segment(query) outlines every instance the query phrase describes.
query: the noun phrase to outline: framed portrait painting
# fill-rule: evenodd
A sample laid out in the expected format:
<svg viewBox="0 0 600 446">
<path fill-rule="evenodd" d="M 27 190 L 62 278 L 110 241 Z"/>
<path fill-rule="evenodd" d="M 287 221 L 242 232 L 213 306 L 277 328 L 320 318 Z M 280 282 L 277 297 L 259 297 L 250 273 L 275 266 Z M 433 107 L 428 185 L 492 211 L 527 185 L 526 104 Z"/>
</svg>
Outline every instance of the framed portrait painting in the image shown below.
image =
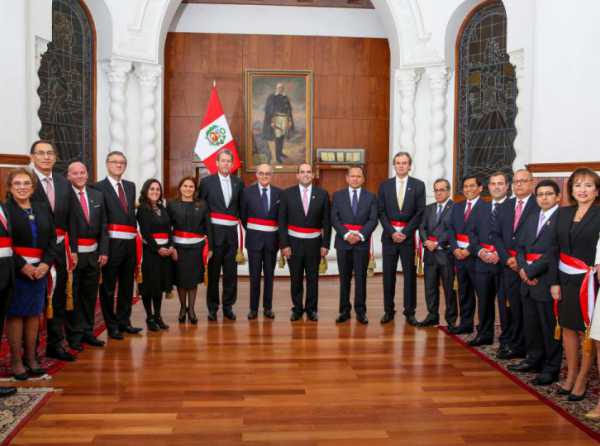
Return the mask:
<svg viewBox="0 0 600 446">
<path fill-rule="evenodd" d="M 294 172 L 300 163 L 312 163 L 313 139 L 313 75 L 311 71 L 247 70 L 245 74 L 245 134 L 246 138 L 245 155 L 245 166 L 247 171 L 255 171 L 258 164 L 265 163 L 272 165 L 276 172 Z"/>
</svg>

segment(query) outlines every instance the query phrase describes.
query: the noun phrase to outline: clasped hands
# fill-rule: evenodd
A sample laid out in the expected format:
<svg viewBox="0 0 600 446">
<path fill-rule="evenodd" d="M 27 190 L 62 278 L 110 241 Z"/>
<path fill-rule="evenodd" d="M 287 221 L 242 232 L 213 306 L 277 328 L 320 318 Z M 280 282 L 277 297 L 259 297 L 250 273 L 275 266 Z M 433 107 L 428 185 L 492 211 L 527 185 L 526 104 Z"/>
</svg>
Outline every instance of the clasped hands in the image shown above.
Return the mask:
<svg viewBox="0 0 600 446">
<path fill-rule="evenodd" d="M 45 263 L 41 263 L 36 267 L 30 264 L 25 264 L 21 269 L 21 273 L 27 277 L 31 280 L 37 280 L 43 278 L 47 274 L 49 269 L 49 265 Z"/>
</svg>

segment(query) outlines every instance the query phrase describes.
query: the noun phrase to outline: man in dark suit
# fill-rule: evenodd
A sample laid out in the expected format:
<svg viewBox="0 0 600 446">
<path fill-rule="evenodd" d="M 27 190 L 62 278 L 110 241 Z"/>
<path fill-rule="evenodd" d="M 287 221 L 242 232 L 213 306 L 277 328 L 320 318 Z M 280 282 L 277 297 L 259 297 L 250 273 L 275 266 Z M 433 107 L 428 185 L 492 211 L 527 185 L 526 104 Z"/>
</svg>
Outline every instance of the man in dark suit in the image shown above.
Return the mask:
<svg viewBox="0 0 600 446">
<path fill-rule="evenodd" d="M 521 281 L 519 277 L 516 256 L 516 244 L 524 223 L 528 216 L 539 209 L 535 199 L 532 195 L 533 187 L 533 177 L 526 169 L 516 170 L 513 177 L 512 186 L 514 197 L 504 202 L 499 208 L 493 229 L 494 242 L 502 265 L 504 288 L 509 300 L 511 316 L 510 338 L 503 349 L 497 354 L 500 359 L 509 359 L 523 356 L 526 350 L 524 332 L 524 324 L 520 286 Z"/>
<path fill-rule="evenodd" d="M 198 196 L 207 203 L 211 219 L 213 235 L 213 254 L 208 263 L 208 279 L 207 296 L 208 320 L 216 321 L 219 304 L 219 276 L 223 270 L 223 291 L 222 304 L 224 317 L 230 320 L 237 319 L 232 307 L 237 299 L 237 272 L 236 255 L 238 248 L 238 226 L 240 219 L 241 199 L 244 187 L 243 181 L 239 177 L 230 175 L 234 155 L 228 150 L 222 150 L 217 156 L 217 165 L 218 173 L 202 179 L 199 187 Z"/>
<path fill-rule="evenodd" d="M 451 189 L 449 181 L 445 179 L 438 179 L 433 183 L 435 202 L 426 207 L 419 230 L 419 235 L 425 247 L 424 254 L 424 269 L 425 295 L 428 312 L 427 317 L 418 325 L 422 327 L 438 325 L 439 321 L 439 301 L 440 295 L 439 290 L 440 280 L 444 291 L 445 303 L 445 320 L 449 328 L 453 327 L 456 322 L 458 314 L 456 293 L 453 288 L 454 274 L 454 258 L 450 249 L 448 234 L 445 227 L 449 221 L 452 207 L 454 203 L 450 198 Z"/>
<path fill-rule="evenodd" d="M 553 312 L 553 301 L 549 287 L 556 281 L 557 271 L 558 246 L 556 242 L 556 225 L 558 205 L 560 200 L 558 184 L 551 180 L 542 180 L 535 187 L 536 201 L 540 209 L 530 213 L 523 225 L 517 244 L 517 263 L 521 280 L 521 292 L 523 307 L 524 326 L 526 342 L 526 359 L 512 368 L 523 370 L 541 370 L 532 383 L 539 386 L 550 385 L 558 380 L 562 359 L 562 347 L 560 341 L 554 338 L 555 316 Z"/>
<path fill-rule="evenodd" d="M 57 159 L 57 151 L 53 144 L 48 141 L 40 140 L 33 143 L 30 149 L 30 154 L 34 172 L 40 181 L 32 196 L 32 201 L 47 203 L 53 213 L 57 239 L 55 263 L 56 277 L 55 289 L 52 297 L 53 317 L 47 320 L 47 340 L 46 357 L 67 361 L 74 361 L 75 357 L 66 351 L 64 347 L 65 336 L 66 312 L 67 256 L 72 255 L 71 261 L 76 265 L 77 259 L 72 240 L 69 247 L 65 247 L 65 237 L 69 228 L 71 192 L 69 182 L 61 175 L 52 172 Z"/>
<path fill-rule="evenodd" d="M 122 178 L 127 166 L 127 159 L 121 151 L 112 151 L 106 156 L 107 177 L 94 186 L 104 194 L 108 239 L 109 237 L 108 260 L 102 270 L 103 281 L 100 290 L 100 297 L 104 321 L 107 327 L 108 335 L 111 339 L 122 340 L 124 332 L 131 334 L 139 333 L 142 329 L 131 325 L 131 319 L 134 279 L 137 263 L 136 239 L 137 235 L 137 221 L 135 215 L 135 203 L 136 197 L 135 184 Z M 114 298 L 118 282 L 116 313 L 114 307 Z"/>
<path fill-rule="evenodd" d="M 78 351 L 82 350 L 82 342 L 94 346 L 100 347 L 104 345 L 103 341 L 97 339 L 93 334 L 96 302 L 98 293 L 100 269 L 108 262 L 108 241 L 104 197 L 102 192 L 91 187 L 87 187 L 88 175 L 86 166 L 80 162 L 73 162 L 68 166 L 67 177 L 73 188 L 74 193 L 70 204 L 72 211 L 71 226 L 69 230 L 70 237 L 74 239 L 77 248 L 78 262 L 73 274 L 73 290 L 74 310 L 67 313 L 67 319 L 70 329 L 68 335 L 68 340 L 70 347 Z"/>
<path fill-rule="evenodd" d="M 275 316 L 272 307 L 273 281 L 277 252 L 279 248 L 278 231 L 278 218 L 281 190 L 270 183 L 274 172 L 269 164 L 259 164 L 256 173 L 257 183 L 245 189 L 241 201 L 241 218 L 246 231 L 246 247 L 248 254 L 250 281 L 250 308 L 247 319 L 252 320 L 257 318 L 260 298 L 261 282 L 261 272 L 264 276 L 263 305 L 263 315 L 272 320 Z"/>
<path fill-rule="evenodd" d="M 473 333 L 475 305 L 475 258 L 477 251 L 477 246 L 470 240 L 469 235 L 475 222 L 475 217 L 483 203 L 480 197 L 483 187 L 481 180 L 476 176 L 470 175 L 463 179 L 462 185 L 465 201 L 452 206 L 450 219 L 445 222 L 450 248 L 455 258 L 456 272 L 458 283 L 460 315 L 460 323 L 454 327 L 450 327 L 448 331 L 453 334 L 468 334 Z"/>
<path fill-rule="evenodd" d="M 13 295 L 14 285 L 15 281 L 11 232 L 11 229 L 7 212 L 0 202 L 0 333 L 3 333 L 4 325 L 10 301 Z M 16 387 L 10 386 L 0 386 L 0 397 L 6 397 L 15 394 L 17 391 Z"/>
<path fill-rule="evenodd" d="M 416 305 L 416 278 L 414 233 L 421 221 L 422 214 L 425 208 L 425 187 L 424 182 L 408 175 L 412 165 L 412 158 L 408 152 L 399 152 L 393 157 L 393 162 L 396 173 L 394 177 L 381 183 L 378 196 L 378 210 L 379 218 L 383 227 L 382 238 L 384 305 L 384 313 L 380 323 L 385 324 L 393 321 L 395 314 L 395 295 L 397 264 L 400 257 L 404 279 L 404 313 L 407 323 L 414 326 L 418 325 L 415 315 Z"/>
<path fill-rule="evenodd" d="M 332 202 L 331 217 L 331 222 L 336 231 L 335 245 L 337 256 L 340 284 L 340 296 L 339 315 L 336 320 L 337 324 L 349 321 L 352 306 L 350 302 L 350 289 L 353 271 L 355 278 L 355 310 L 357 320 L 364 325 L 368 323 L 366 312 L 366 294 L 367 272 L 370 250 L 370 238 L 378 223 L 377 216 L 377 201 L 375 195 L 362 188 L 365 180 L 364 172 L 362 167 L 357 166 L 348 168 L 346 179 L 348 187 L 334 193 Z"/>
<path fill-rule="evenodd" d="M 329 197 L 327 191 L 312 185 L 313 175 L 311 164 L 299 164 L 297 176 L 300 185 L 289 187 L 282 194 L 279 216 L 279 232 L 282 255 L 288 259 L 291 283 L 291 294 L 293 306 L 290 320 L 295 321 L 301 319 L 305 310 L 310 321 L 318 321 L 318 292 L 319 264 L 321 259 L 327 256 L 329 250 L 331 233 Z M 304 276 L 306 276 L 306 304 L 303 304 Z"/>
</svg>

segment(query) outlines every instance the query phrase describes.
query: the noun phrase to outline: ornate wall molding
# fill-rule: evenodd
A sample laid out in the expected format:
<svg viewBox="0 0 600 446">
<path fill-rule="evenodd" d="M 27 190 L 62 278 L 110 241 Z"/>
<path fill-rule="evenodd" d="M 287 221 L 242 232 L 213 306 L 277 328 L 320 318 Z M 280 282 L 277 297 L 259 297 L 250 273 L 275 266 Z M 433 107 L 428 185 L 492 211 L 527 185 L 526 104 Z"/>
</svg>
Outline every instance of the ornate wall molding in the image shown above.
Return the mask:
<svg viewBox="0 0 600 446">
<path fill-rule="evenodd" d="M 412 69 L 401 69 L 396 71 L 396 85 L 400 100 L 400 131 L 398 135 L 397 147 L 402 151 L 405 151 L 414 156 L 415 152 L 415 136 L 416 132 L 415 115 L 415 101 L 417 84 L 421 76 L 420 70 Z"/>
<path fill-rule="evenodd" d="M 49 41 L 36 35 L 35 37 L 34 50 L 34 62 L 32 80 L 32 87 L 33 91 L 32 98 L 32 119 L 30 139 L 32 141 L 39 139 L 39 134 L 42 127 L 42 123 L 38 114 L 41 104 L 41 99 L 39 94 L 40 82 L 39 71 L 41 64 L 42 56 L 47 52 Z"/>
<path fill-rule="evenodd" d="M 160 65 L 148 64 L 136 64 L 134 72 L 139 82 L 141 89 L 140 102 L 141 100 L 141 126 L 140 153 L 141 159 L 140 174 L 142 179 L 153 178 L 163 175 L 158 175 L 157 156 L 159 156 L 158 149 L 156 142 L 157 137 L 156 124 L 156 120 L 157 114 L 155 110 L 157 99 L 157 88 L 162 72 L 162 68 Z"/>
<path fill-rule="evenodd" d="M 432 184 L 436 179 L 445 177 L 445 160 L 447 148 L 446 147 L 446 122 L 447 118 L 446 105 L 447 92 L 449 77 L 449 69 L 444 65 L 440 66 L 430 67 L 425 68 L 425 74 L 428 79 L 431 92 L 431 128 L 429 162 L 429 178 Z"/>
<path fill-rule="evenodd" d="M 513 162 L 513 171 L 524 167 L 529 162 L 530 156 L 530 150 L 525 143 L 523 133 L 525 126 L 525 120 L 526 116 L 524 112 L 525 82 L 525 65 L 524 50 L 520 49 L 509 52 L 509 58 L 511 63 L 514 67 L 517 86 L 517 92 L 515 100 L 517 111 L 514 124 L 516 131 L 516 135 L 513 144 L 516 156 Z"/>
<path fill-rule="evenodd" d="M 118 59 L 114 59 L 104 65 L 105 70 L 107 74 L 110 87 L 110 103 L 109 107 L 110 121 L 110 141 L 109 150 L 120 150 L 127 154 L 126 143 L 126 87 L 129 75 L 132 68 L 132 62 Z"/>
</svg>

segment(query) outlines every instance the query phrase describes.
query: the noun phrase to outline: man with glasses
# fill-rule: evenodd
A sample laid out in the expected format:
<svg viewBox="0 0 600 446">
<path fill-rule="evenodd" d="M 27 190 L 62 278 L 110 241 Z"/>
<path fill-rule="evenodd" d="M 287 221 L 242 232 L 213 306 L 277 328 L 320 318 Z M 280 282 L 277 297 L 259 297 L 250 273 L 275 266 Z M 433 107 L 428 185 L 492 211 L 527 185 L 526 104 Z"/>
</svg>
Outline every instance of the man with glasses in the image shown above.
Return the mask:
<svg viewBox="0 0 600 446">
<path fill-rule="evenodd" d="M 250 281 L 250 308 L 247 318 L 252 320 L 257 318 L 260 300 L 261 278 L 261 272 L 264 276 L 263 301 L 263 315 L 271 320 L 276 316 L 272 310 L 273 281 L 277 252 L 279 248 L 278 229 L 278 218 L 281 190 L 271 184 L 273 173 L 272 167 L 267 164 L 259 164 L 256 174 L 257 183 L 245 189 L 241 201 L 241 219 L 246 231 L 246 246 L 248 254 Z"/>
<path fill-rule="evenodd" d="M 451 191 L 449 181 L 445 179 L 438 179 L 433 183 L 435 202 L 428 205 L 425 209 L 419 231 L 419 235 L 424 245 L 424 271 L 425 295 L 428 314 L 426 318 L 418 324 L 423 327 L 438 325 L 439 321 L 439 286 L 441 281 L 445 299 L 445 320 L 449 328 L 453 327 L 456 322 L 458 314 L 456 293 L 453 288 L 454 274 L 454 258 L 450 249 L 448 234 L 445 227 L 448 223 L 454 203 L 450 196 Z"/>
<path fill-rule="evenodd" d="M 77 260 L 76 247 L 71 239 L 69 248 L 65 246 L 66 235 L 70 225 L 70 205 L 72 193 L 69 182 L 61 175 L 52 172 L 57 160 L 57 150 L 51 141 L 39 140 L 33 143 L 30 149 L 30 153 L 33 170 L 40 181 L 32 196 L 33 201 L 45 202 L 51 208 L 56 230 L 57 254 L 55 262 L 56 280 L 52 301 L 53 316 L 47 320 L 47 339 L 46 356 L 55 359 L 72 362 L 76 358 L 66 351 L 64 344 L 66 325 L 66 298 L 67 268 L 67 255 L 71 255 L 71 263 L 76 266 Z"/>
<path fill-rule="evenodd" d="M 524 323 L 522 303 L 520 292 L 520 280 L 516 255 L 517 241 L 523 228 L 523 224 L 530 214 L 539 212 L 539 207 L 536 201 L 532 196 L 533 188 L 533 178 L 531 173 L 524 168 L 516 171 L 513 177 L 512 186 L 514 197 L 507 200 L 499 207 L 492 231 L 492 235 L 503 272 L 504 289 L 509 301 L 511 316 L 510 338 L 504 351 L 498 352 L 499 357 L 503 359 L 510 359 L 525 356 L 527 339 L 524 334 Z M 512 365 L 508 368 L 517 371 L 530 371 L 529 368 L 518 365 Z"/>
<path fill-rule="evenodd" d="M 102 284 L 100 288 L 100 297 L 102 310 L 109 337 L 116 340 L 124 339 L 123 333 L 136 334 L 142 331 L 142 328 L 131 326 L 131 319 L 134 279 L 137 261 L 136 245 L 137 227 L 135 212 L 136 189 L 135 184 L 122 178 L 127 167 L 127 159 L 123 153 L 115 150 L 110 152 L 106 157 L 107 177 L 94 186 L 103 192 L 105 201 L 107 228 L 109 240 L 108 260 L 102 270 Z M 117 294 L 116 312 L 114 308 L 115 290 Z"/>
</svg>

